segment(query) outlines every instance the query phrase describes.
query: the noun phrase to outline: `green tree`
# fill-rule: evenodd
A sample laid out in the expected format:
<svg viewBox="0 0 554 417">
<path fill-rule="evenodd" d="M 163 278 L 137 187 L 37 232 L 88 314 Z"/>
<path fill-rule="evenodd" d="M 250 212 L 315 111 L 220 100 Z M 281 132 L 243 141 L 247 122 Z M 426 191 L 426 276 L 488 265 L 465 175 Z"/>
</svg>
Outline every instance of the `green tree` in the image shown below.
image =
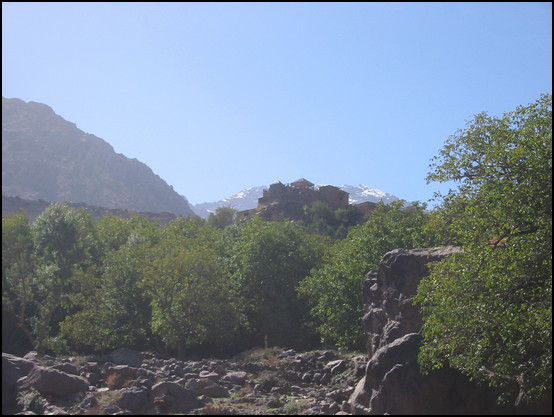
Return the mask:
<svg viewBox="0 0 554 417">
<path fill-rule="evenodd" d="M 537 102 L 497 117 L 481 113 L 449 139 L 434 161 L 427 181 L 455 181 L 459 187 L 442 197 L 442 204 L 434 211 L 432 225 L 445 240 L 463 245 L 463 253 L 450 257 L 434 267 L 429 277 L 421 281 L 417 298 L 422 307 L 424 322 L 423 332 L 424 342 L 419 359 L 424 370 L 439 368 L 447 363 L 475 379 L 485 381 L 503 391 L 502 400 L 533 401 L 539 399 L 552 390 L 552 95 L 542 95 Z"/>
<path fill-rule="evenodd" d="M 386 205 L 381 201 L 365 223 L 351 229 L 347 238 L 334 244 L 322 267 L 312 272 L 300 285 L 300 293 L 307 298 L 311 307 L 311 315 L 318 320 L 318 330 L 324 342 L 344 348 L 364 350 L 366 339 L 361 321 L 363 314 L 362 285 L 367 273 L 378 266 L 379 262 L 385 253 L 396 248 L 412 248 L 425 246 L 428 242 L 423 229 L 427 219 L 424 205 L 415 203 L 408 209 L 403 208 L 403 200 Z"/>
<path fill-rule="evenodd" d="M 2 223 L 7 225 L 6 239 L 3 243 L 3 258 L 9 262 L 3 268 L 3 298 L 10 300 L 7 304 L 16 315 L 19 324 L 39 354 L 43 355 L 48 348 L 58 350 L 64 348 L 58 337 L 58 325 L 73 307 L 73 295 L 79 291 L 76 275 L 87 272 L 95 267 L 101 260 L 101 251 L 90 216 L 85 212 L 78 212 L 65 203 L 56 203 L 47 208 L 29 229 L 22 217 L 9 218 Z"/>
<path fill-rule="evenodd" d="M 238 301 L 247 320 L 248 334 L 256 344 L 261 345 L 266 335 L 271 345 L 299 347 L 305 348 L 313 339 L 308 325 L 309 313 L 306 303 L 298 298 L 297 289 L 300 281 L 306 277 L 312 268 L 320 266 L 323 255 L 327 247 L 327 241 L 319 236 L 307 234 L 300 228 L 289 222 L 267 222 L 255 217 L 249 222 L 229 231 L 233 238 L 227 248 L 228 271 L 232 285 L 233 293 Z"/>
<path fill-rule="evenodd" d="M 112 349 L 123 346 L 143 349 L 147 346 L 162 350 L 150 330 L 151 316 L 150 299 L 139 285 L 160 241 L 161 230 L 159 224 L 137 215 L 130 219 L 107 216 L 100 221 L 97 226 L 99 238 L 104 247 L 105 253 L 102 270 L 97 279 L 91 279 L 86 275 L 81 276 L 83 284 L 77 302 L 80 310 L 65 319 L 61 326 L 61 333 L 70 341 L 73 348 L 80 351 Z"/>
<path fill-rule="evenodd" d="M 209 214 L 207 221 L 210 225 L 214 226 L 220 229 L 223 229 L 228 226 L 232 224 L 236 221 L 237 215 L 237 210 L 230 207 L 218 207 L 215 212 Z"/>
<path fill-rule="evenodd" d="M 22 346 L 26 346 L 25 342 L 17 341 L 18 332 L 22 330 L 31 347 L 34 339 L 27 322 L 36 312 L 36 306 L 34 302 L 34 295 L 36 291 L 34 277 L 35 265 L 33 236 L 27 216 L 23 214 L 12 214 L 2 219 L 2 300 L 3 312 L 2 341 L 3 351 L 19 350 Z"/>
<path fill-rule="evenodd" d="M 221 345 L 231 338 L 238 323 L 238 316 L 234 308 L 227 282 L 222 272 L 219 248 L 222 232 L 198 218 L 181 218 L 171 223 L 163 232 L 162 239 L 156 255 L 146 270 L 141 284 L 151 298 L 152 314 L 152 329 L 172 348 L 177 348 L 178 358 L 183 358 L 187 347 L 196 344 Z"/>
</svg>

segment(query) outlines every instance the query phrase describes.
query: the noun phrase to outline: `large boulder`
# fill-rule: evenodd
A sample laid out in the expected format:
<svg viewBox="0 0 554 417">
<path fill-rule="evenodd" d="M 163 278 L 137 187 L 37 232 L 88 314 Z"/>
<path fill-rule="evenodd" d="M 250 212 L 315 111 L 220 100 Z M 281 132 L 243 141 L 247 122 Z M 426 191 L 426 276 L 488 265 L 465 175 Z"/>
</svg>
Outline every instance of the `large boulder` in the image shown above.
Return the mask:
<svg viewBox="0 0 554 417">
<path fill-rule="evenodd" d="M 420 333 L 423 323 L 419 308 L 412 303 L 420 280 L 429 273 L 428 265 L 462 250 L 456 247 L 412 249 L 397 249 L 385 254 L 377 270 L 370 271 L 363 285 L 364 315 L 363 322 L 368 338 L 369 361 L 365 370 L 365 374 L 350 397 L 345 409 L 354 414 L 483 414 L 514 413 L 513 407 L 501 407 L 496 404 L 497 394 L 487 387 L 477 385 L 455 370 L 447 367 L 424 375 L 420 372 L 417 359 L 422 340 Z"/>
<path fill-rule="evenodd" d="M 368 336 L 369 352 L 371 357 L 378 349 L 409 333 L 418 333 L 422 326 L 422 318 L 418 307 L 413 305 L 412 300 L 417 291 L 417 287 L 421 278 L 429 274 L 428 265 L 454 253 L 459 252 L 459 247 L 444 247 L 408 250 L 404 249 L 396 249 L 384 255 L 377 270 L 369 271 L 363 286 L 364 315 L 363 320 L 365 330 Z"/>
<path fill-rule="evenodd" d="M 27 375 L 36 365 L 31 361 L 6 353 L 2 353 L 2 414 L 11 414 L 11 408 L 15 406 L 16 402 L 16 382 L 21 378 Z"/>
<path fill-rule="evenodd" d="M 108 360 L 113 363 L 120 365 L 126 365 L 137 368 L 138 368 L 142 365 L 143 357 L 141 353 L 128 348 L 119 348 L 110 353 L 108 357 Z"/>
<path fill-rule="evenodd" d="M 89 387 L 88 381 L 78 376 L 68 374 L 59 370 L 38 366 L 34 366 L 25 379 L 20 379 L 18 383 L 18 389 L 23 390 L 33 388 L 43 394 L 47 394 L 59 397 L 64 397 L 79 392 L 84 392 L 88 391 Z"/>
<path fill-rule="evenodd" d="M 151 395 L 153 404 L 165 412 L 174 411 L 182 412 L 201 407 L 203 403 L 191 390 L 187 389 L 175 382 L 164 381 L 152 386 Z"/>
<path fill-rule="evenodd" d="M 2 353 L 2 378 L 3 390 L 4 387 L 12 389 L 14 388 L 18 379 L 22 377 L 27 375 L 36 365 L 32 361 L 28 360 L 6 353 Z"/>
<path fill-rule="evenodd" d="M 200 378 L 196 379 L 190 379 L 187 383 L 187 388 L 197 395 L 204 395 L 216 398 L 229 397 L 229 393 L 227 389 L 213 381 L 207 378 Z"/>
<path fill-rule="evenodd" d="M 134 388 L 124 389 L 121 391 L 121 395 L 117 401 L 117 404 L 120 408 L 129 410 L 136 413 L 145 407 L 149 402 L 149 397 L 148 390 L 143 388 L 133 387 Z"/>
</svg>

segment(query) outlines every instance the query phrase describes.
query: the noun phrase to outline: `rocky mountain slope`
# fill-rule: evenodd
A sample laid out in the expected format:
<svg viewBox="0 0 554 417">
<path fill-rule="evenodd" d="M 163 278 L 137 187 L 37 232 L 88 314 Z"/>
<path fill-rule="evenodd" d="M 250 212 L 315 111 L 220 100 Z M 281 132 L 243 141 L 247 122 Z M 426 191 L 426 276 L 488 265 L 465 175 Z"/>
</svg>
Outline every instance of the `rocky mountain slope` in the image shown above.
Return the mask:
<svg viewBox="0 0 554 417">
<path fill-rule="evenodd" d="M 115 153 L 111 145 L 94 135 L 85 133 L 74 124 L 65 120 L 44 104 L 23 101 L 15 98 L 9 99 L 2 97 L 2 193 L 8 196 L 18 196 L 27 200 L 65 201 L 109 208 L 125 209 L 142 212 L 167 212 L 187 216 L 194 214 L 185 197 L 180 195 L 145 164 L 135 159 L 130 159 L 121 154 Z"/>
<path fill-rule="evenodd" d="M 218 207 L 231 207 L 239 211 L 257 208 L 258 200 L 263 195 L 263 191 L 269 187 L 263 186 L 257 186 L 245 189 L 232 196 L 224 198 L 218 201 L 214 202 L 197 204 L 192 207 L 195 213 L 202 218 L 207 218 L 210 212 L 214 212 Z M 349 204 L 358 204 L 369 201 L 377 203 L 381 200 L 386 203 L 398 200 L 397 197 L 386 192 L 363 185 L 353 186 L 347 185 L 343 185 L 338 188 L 349 193 Z"/>
</svg>

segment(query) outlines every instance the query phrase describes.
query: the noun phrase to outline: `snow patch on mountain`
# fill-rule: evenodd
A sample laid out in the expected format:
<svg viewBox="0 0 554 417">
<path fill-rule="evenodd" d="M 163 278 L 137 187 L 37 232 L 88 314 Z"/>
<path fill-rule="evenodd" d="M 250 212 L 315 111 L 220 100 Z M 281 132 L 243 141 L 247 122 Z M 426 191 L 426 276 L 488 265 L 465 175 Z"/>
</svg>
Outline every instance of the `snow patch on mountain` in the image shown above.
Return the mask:
<svg viewBox="0 0 554 417">
<path fill-rule="evenodd" d="M 224 198 L 216 202 L 201 203 L 193 206 L 193 211 L 199 216 L 203 218 L 208 218 L 209 214 L 216 211 L 220 207 L 230 207 L 238 211 L 253 209 L 257 207 L 258 201 L 263 195 L 263 190 L 269 188 L 265 186 L 258 186 L 245 189 L 232 196 Z"/>
<path fill-rule="evenodd" d="M 349 204 L 358 204 L 369 201 L 377 203 L 382 200 L 386 204 L 399 199 L 395 196 L 378 189 L 372 188 L 368 186 L 359 184 L 361 185 L 356 186 L 344 185 L 340 186 L 339 188 L 349 193 Z"/>
</svg>

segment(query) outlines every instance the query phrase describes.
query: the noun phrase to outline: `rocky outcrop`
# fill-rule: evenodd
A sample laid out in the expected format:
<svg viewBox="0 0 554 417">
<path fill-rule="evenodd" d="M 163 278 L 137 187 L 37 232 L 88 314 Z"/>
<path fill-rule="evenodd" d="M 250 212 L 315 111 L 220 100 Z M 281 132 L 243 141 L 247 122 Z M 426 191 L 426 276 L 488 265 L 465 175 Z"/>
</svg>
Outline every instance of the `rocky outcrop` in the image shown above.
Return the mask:
<svg viewBox="0 0 554 417">
<path fill-rule="evenodd" d="M 411 250 L 399 249 L 386 253 L 377 269 L 368 274 L 363 286 L 364 314 L 363 322 L 368 338 L 369 359 L 363 376 L 343 409 L 351 414 L 510 414 L 519 413 L 527 410 L 517 410 L 513 407 L 496 405 L 497 394 L 487 387 L 477 385 L 455 370 L 447 367 L 424 375 L 420 372 L 417 359 L 422 340 L 420 333 L 422 322 L 420 311 L 412 302 L 420 280 L 429 273 L 429 263 L 436 262 L 461 250 L 456 247 Z"/>
<path fill-rule="evenodd" d="M 368 346 L 370 356 L 374 354 L 378 349 L 409 333 L 418 333 L 422 326 L 422 319 L 418 307 L 413 305 L 412 300 L 416 293 L 419 280 L 428 274 L 428 265 L 459 251 L 458 247 L 445 247 L 443 248 L 421 249 L 408 250 L 404 249 L 397 249 L 385 254 L 377 270 L 370 271 L 363 285 L 364 316 L 363 321 L 365 330 L 368 336 Z"/>
</svg>

